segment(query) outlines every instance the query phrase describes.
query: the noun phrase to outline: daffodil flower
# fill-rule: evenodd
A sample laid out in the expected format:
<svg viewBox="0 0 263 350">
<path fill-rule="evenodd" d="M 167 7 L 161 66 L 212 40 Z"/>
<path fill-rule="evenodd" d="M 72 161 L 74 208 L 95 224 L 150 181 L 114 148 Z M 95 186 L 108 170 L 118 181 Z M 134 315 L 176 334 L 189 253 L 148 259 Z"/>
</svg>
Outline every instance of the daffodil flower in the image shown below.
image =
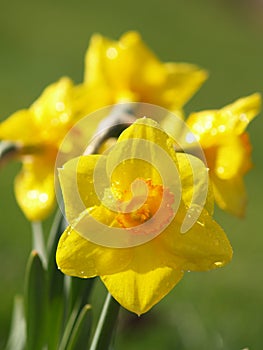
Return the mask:
<svg viewBox="0 0 263 350">
<path fill-rule="evenodd" d="M 15 179 L 15 194 L 19 205 L 28 219 L 32 221 L 38 221 L 44 219 L 50 214 L 55 202 L 54 177 L 54 167 L 58 149 L 65 135 L 78 119 L 95 108 L 94 102 L 85 98 L 86 107 L 83 109 L 83 87 L 75 87 L 69 78 L 63 78 L 47 87 L 39 98 L 31 105 L 29 109 L 20 110 L 12 115 L 0 124 L 0 140 L 6 140 L 14 142 L 18 147 L 17 155 L 19 156 L 23 164 L 22 170 Z"/>
<path fill-rule="evenodd" d="M 56 258 L 58 266 L 64 274 L 84 278 L 99 276 L 113 297 L 125 308 L 137 314 L 145 313 L 163 298 L 181 279 L 186 271 L 207 271 L 224 265 L 230 261 L 232 256 L 232 248 L 222 228 L 212 219 L 213 201 L 209 187 L 204 206 L 200 209 L 198 218 L 186 232 L 182 233 L 181 226 L 192 204 L 193 189 L 193 171 L 200 175 L 195 185 L 198 192 L 204 187 L 206 168 L 201 160 L 192 156 L 174 152 L 174 141 L 160 128 L 159 124 L 148 118 L 143 118 L 138 120 L 123 132 L 114 146 L 106 155 L 93 155 L 83 156 L 70 160 L 58 171 L 65 205 L 65 210 L 69 225 L 61 237 L 58 245 Z"/>
<path fill-rule="evenodd" d="M 260 107 L 261 99 L 259 94 L 254 94 L 247 97 L 242 98 L 231 104 L 219 110 L 209 110 L 191 114 L 187 120 L 187 124 L 201 145 L 205 153 L 207 162 L 209 168 L 214 190 L 215 199 L 217 203 L 222 209 L 240 217 L 244 216 L 247 198 L 243 177 L 250 169 L 252 165 L 251 158 L 251 146 L 247 132 L 245 130 L 250 121 L 259 113 Z"/>
<path fill-rule="evenodd" d="M 92 37 L 90 45 L 86 53 L 84 85 L 97 90 L 99 94 L 108 97 L 108 104 L 113 104 L 121 102 L 144 102 L 154 104 L 166 108 L 171 111 L 178 111 L 193 95 L 207 78 L 207 72 L 194 65 L 185 63 L 162 63 L 144 43 L 137 32 L 127 32 L 121 37 L 119 41 L 113 41 L 97 34 Z"/>
</svg>

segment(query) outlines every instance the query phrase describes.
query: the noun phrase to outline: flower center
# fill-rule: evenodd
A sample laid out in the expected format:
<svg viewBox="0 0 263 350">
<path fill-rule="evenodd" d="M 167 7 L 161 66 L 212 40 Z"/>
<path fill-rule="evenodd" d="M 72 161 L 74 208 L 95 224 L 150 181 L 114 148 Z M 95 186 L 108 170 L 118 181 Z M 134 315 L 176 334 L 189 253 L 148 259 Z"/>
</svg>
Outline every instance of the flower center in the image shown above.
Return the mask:
<svg viewBox="0 0 263 350">
<path fill-rule="evenodd" d="M 119 202 L 120 211 L 117 216 L 117 220 L 121 227 L 131 229 L 135 233 L 142 233 L 144 234 L 153 233 L 157 230 L 164 229 L 170 222 L 174 214 L 172 206 L 174 199 L 174 195 L 169 190 L 161 185 L 154 185 L 151 180 L 137 179 L 138 183 L 134 187 L 134 191 L 131 191 L 123 193 L 123 197 Z"/>
</svg>

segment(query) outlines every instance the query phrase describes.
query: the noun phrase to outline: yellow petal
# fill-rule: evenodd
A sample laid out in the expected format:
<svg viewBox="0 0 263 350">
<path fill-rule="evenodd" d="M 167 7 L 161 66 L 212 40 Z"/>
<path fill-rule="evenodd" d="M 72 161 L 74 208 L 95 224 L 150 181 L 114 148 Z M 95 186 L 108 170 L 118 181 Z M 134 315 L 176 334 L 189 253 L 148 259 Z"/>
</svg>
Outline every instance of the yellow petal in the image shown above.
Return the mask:
<svg viewBox="0 0 263 350">
<path fill-rule="evenodd" d="M 162 299 L 166 295 L 171 291 L 176 284 L 180 281 L 183 276 L 183 271 L 177 270 L 165 265 L 165 252 L 160 252 L 160 249 L 156 246 L 147 243 L 139 247 L 133 248 L 133 258 L 124 271 L 119 273 L 101 276 L 102 280 L 113 297 L 125 308 L 139 315 L 146 312 Z"/>
<path fill-rule="evenodd" d="M 89 156 L 84 156 L 73 159 L 64 164 L 63 168 L 59 169 L 59 178 L 63 196 L 65 206 L 66 216 L 69 222 L 71 222 L 78 218 L 85 209 L 92 207 L 96 205 L 100 205 L 101 202 L 96 193 L 94 186 L 94 169 L 99 160 L 104 159 L 104 156 L 94 155 Z"/>
<path fill-rule="evenodd" d="M 123 68 L 123 72 L 120 71 L 120 75 L 126 72 L 128 67 L 128 74 L 126 73 L 126 83 L 131 91 L 135 91 L 140 98 L 140 101 L 149 102 L 154 102 L 155 97 L 152 94 L 155 88 L 157 88 L 165 82 L 165 68 L 164 66 L 150 49 L 146 46 L 138 32 L 128 32 L 123 35 L 120 40 L 120 46 L 125 48 L 122 59 Z M 127 62 L 127 65 L 124 63 Z"/>
<path fill-rule="evenodd" d="M 221 179 L 214 175 L 212 178 L 215 198 L 216 202 L 220 208 L 226 211 L 239 217 L 244 217 L 247 201 L 247 196 L 243 180 L 241 176 L 237 176 L 227 180 Z"/>
<path fill-rule="evenodd" d="M 34 102 L 30 108 L 30 110 L 34 115 L 35 124 L 39 125 L 41 133 L 40 132 L 40 137 L 50 143 L 53 142 L 60 142 L 68 130 L 69 126 L 72 121 L 72 101 L 73 85 L 72 81 L 68 78 L 61 78 L 57 83 L 52 84 L 45 89 L 40 97 Z"/>
<path fill-rule="evenodd" d="M 146 102 L 162 106 L 171 110 L 175 110 L 180 109 L 187 100 L 196 92 L 207 76 L 206 72 L 193 65 L 187 64 L 175 64 L 171 63 L 163 64 L 145 44 L 137 32 L 128 32 L 123 35 L 119 41 L 113 41 L 98 35 L 93 36 L 89 47 L 86 54 L 85 65 L 85 84 L 100 89 L 103 95 L 108 89 L 112 96 L 112 103 L 127 101 Z"/>
<path fill-rule="evenodd" d="M 5 120 L 0 124 L 0 140 L 6 140 L 20 143 L 23 145 L 33 145 L 39 142 L 39 131 L 34 121 L 34 116 L 30 111 L 26 110 L 20 110 L 15 113 Z"/>
<path fill-rule="evenodd" d="M 224 142 L 221 146 L 219 146 L 217 151 L 215 155 L 214 154 L 215 160 L 215 167 L 213 170 L 218 178 L 225 180 L 230 179 L 239 175 L 243 175 L 244 171 L 242 170 L 247 170 L 251 167 L 250 152 L 250 147 L 246 146 L 240 136 L 229 136 Z"/>
<path fill-rule="evenodd" d="M 226 126 L 220 120 L 220 116 L 218 111 L 214 110 L 207 110 L 190 114 L 187 120 L 187 124 L 198 140 L 203 148 L 207 148 L 215 145 L 220 142 L 220 138 L 222 134 L 226 132 Z M 220 124 L 221 126 L 222 124 L 221 131 L 218 129 Z"/>
<path fill-rule="evenodd" d="M 156 83 L 156 80 L 162 79 L 159 73 L 160 63 L 154 55 L 143 43 L 139 34 L 135 32 L 128 32 L 121 37 L 119 41 L 112 41 L 97 34 L 92 37 L 91 42 L 86 54 L 85 69 L 85 83 L 90 86 L 103 86 L 108 87 L 115 92 L 115 102 L 121 99 L 121 93 L 130 90 L 135 91 L 139 88 L 138 92 L 147 84 Z"/>
<path fill-rule="evenodd" d="M 105 54 L 110 46 L 114 46 L 114 42 L 112 42 L 102 36 L 98 34 L 96 34 L 91 37 L 90 44 L 86 52 L 85 61 L 85 67 L 84 82 L 89 86 L 99 85 L 103 85 L 107 83 L 104 74 L 104 70 L 100 68 L 102 68 L 104 64 L 105 58 L 106 60 Z M 111 52 L 116 54 L 117 50 L 112 48 Z"/>
<path fill-rule="evenodd" d="M 162 240 L 166 246 L 164 249 L 171 254 L 174 254 L 176 258 L 174 267 L 186 271 L 204 271 L 223 266 L 231 260 L 232 256 L 232 248 L 222 228 L 203 210 L 203 211 L 198 219 L 191 229 L 185 233 L 180 233 L 180 227 L 181 223 L 174 220 L 165 230 L 162 235 Z"/>
<path fill-rule="evenodd" d="M 199 213 L 201 213 L 202 209 L 205 208 L 211 216 L 213 214 L 214 204 L 214 199 L 213 192 L 210 180 L 208 174 L 208 170 L 204 163 L 201 160 L 194 156 L 181 153 L 177 153 L 178 164 L 180 171 L 180 175 L 182 190 L 182 197 L 187 207 L 190 208 L 194 205 L 195 208 L 199 207 Z"/>
<path fill-rule="evenodd" d="M 230 128 L 234 130 L 236 134 L 240 134 L 244 131 L 251 120 L 257 115 L 258 115 L 261 107 L 261 96 L 258 92 L 249 96 L 239 99 L 233 103 L 221 109 L 221 113 L 224 117 L 226 125 Z"/>
<path fill-rule="evenodd" d="M 121 134 L 115 146 L 107 157 L 107 173 L 112 175 L 111 180 L 117 188 L 124 191 L 129 189 L 132 182 L 137 178 L 152 179 L 154 184 L 164 184 L 166 180 L 167 187 L 179 180 L 176 174 L 178 171 L 176 158 L 176 154 L 174 150 L 174 142 L 160 127 L 158 123 L 148 118 L 143 118 L 138 120 Z"/>
<path fill-rule="evenodd" d="M 110 105 L 112 102 L 109 90 L 105 89 L 101 86 L 91 87 L 86 84 L 80 84 L 73 87 L 72 92 L 72 108 L 74 112 L 72 116 L 76 122 L 82 118 L 83 118 L 96 111 L 100 108 Z M 94 134 L 98 126 L 96 119 L 94 122 L 91 118 L 89 121 L 89 127 L 92 126 L 90 130 L 85 130 L 85 135 L 89 136 L 87 132 L 90 131 L 90 138 Z M 94 123 L 94 130 L 93 130 L 93 125 Z"/>
<path fill-rule="evenodd" d="M 54 159 L 34 156 L 26 159 L 23 163 L 23 167 L 21 171 L 17 176 L 15 180 L 15 194 L 19 205 L 27 218 L 31 221 L 40 221 L 46 218 L 52 211 L 55 203 L 54 178 Z"/>
<path fill-rule="evenodd" d="M 93 277 L 98 275 L 115 273 L 124 270 L 131 258 L 131 254 L 130 249 L 109 248 L 95 244 L 84 238 L 69 226 L 61 237 L 58 246 L 56 256 L 57 263 L 62 272 L 68 275 L 84 278 Z"/>
<path fill-rule="evenodd" d="M 165 63 L 164 66 L 166 70 L 166 80 L 164 84 L 161 88 L 159 97 L 160 99 L 158 104 L 171 110 L 181 109 L 185 103 L 196 93 L 207 78 L 208 75 L 207 72 L 194 65 L 185 63 Z"/>
<path fill-rule="evenodd" d="M 209 147 L 224 143 L 225 139 L 230 135 L 238 135 L 242 134 L 250 121 L 259 113 L 261 101 L 261 98 L 259 94 L 253 94 L 253 95 L 240 99 L 233 103 L 219 110 L 210 110 L 192 113 L 187 120 L 187 124 L 197 137 L 203 147 Z"/>
</svg>

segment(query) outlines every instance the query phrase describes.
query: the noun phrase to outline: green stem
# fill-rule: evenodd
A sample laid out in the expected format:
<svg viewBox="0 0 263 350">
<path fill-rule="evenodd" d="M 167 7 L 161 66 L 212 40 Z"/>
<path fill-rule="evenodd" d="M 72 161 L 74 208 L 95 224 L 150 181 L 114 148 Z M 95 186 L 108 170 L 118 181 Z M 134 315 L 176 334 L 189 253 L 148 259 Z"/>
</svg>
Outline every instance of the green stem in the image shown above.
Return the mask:
<svg viewBox="0 0 263 350">
<path fill-rule="evenodd" d="M 38 252 L 38 254 L 40 257 L 44 267 L 45 269 L 47 266 L 47 256 L 46 249 L 43 232 L 42 225 L 42 223 L 40 222 L 33 222 L 31 223 L 32 227 L 32 231 L 33 237 L 32 248 Z"/>
<path fill-rule="evenodd" d="M 60 209 L 61 208 L 58 208 L 54 218 L 50 232 L 48 237 L 47 246 L 47 251 L 48 261 L 52 260 L 53 261 L 56 251 L 58 242 L 61 235 L 65 229 L 66 227 L 64 219 L 63 214 Z"/>
<path fill-rule="evenodd" d="M 111 340 L 112 336 L 116 323 L 120 307 L 119 303 L 108 293 L 98 322 L 89 350 L 107 350 L 111 344 Z"/>
</svg>

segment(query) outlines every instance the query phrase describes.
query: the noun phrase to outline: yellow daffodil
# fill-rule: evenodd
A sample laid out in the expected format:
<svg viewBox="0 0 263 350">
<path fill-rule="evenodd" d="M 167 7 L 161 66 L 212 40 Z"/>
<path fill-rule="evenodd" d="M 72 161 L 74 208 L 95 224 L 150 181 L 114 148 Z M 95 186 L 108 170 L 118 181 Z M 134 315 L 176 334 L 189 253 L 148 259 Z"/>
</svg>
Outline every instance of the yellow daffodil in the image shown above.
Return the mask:
<svg viewBox="0 0 263 350">
<path fill-rule="evenodd" d="M 204 271 L 223 266 L 231 260 L 232 248 L 222 228 L 212 219 L 213 201 L 210 190 L 196 220 L 186 233 L 182 233 L 181 227 L 191 205 L 194 190 L 193 185 L 194 171 L 199 177 L 195 185 L 199 191 L 204 187 L 206 168 L 202 161 L 190 155 L 174 152 L 174 141 L 151 119 L 143 118 L 138 120 L 121 134 L 117 142 L 107 155 L 95 155 L 83 156 L 70 160 L 58 171 L 63 194 L 67 219 L 70 224 L 61 237 L 57 250 L 57 265 L 66 274 L 83 278 L 99 276 L 113 297 L 125 308 L 137 314 L 145 313 L 163 298 L 181 279 L 186 271 Z M 112 244 L 117 236 L 119 240 Z"/>
<path fill-rule="evenodd" d="M 242 98 L 231 104 L 219 110 L 209 110 L 191 114 L 186 122 L 189 126 L 204 150 L 211 177 L 213 184 L 215 198 L 218 205 L 223 209 L 235 215 L 243 217 L 245 210 L 247 198 L 243 178 L 244 174 L 251 168 L 251 147 L 248 135 L 245 130 L 250 121 L 258 114 L 260 109 L 261 99 L 259 94 L 255 94 Z"/>
<path fill-rule="evenodd" d="M 7 140 L 16 143 L 18 147 L 18 153 L 23 163 L 22 170 L 15 180 L 15 195 L 20 206 L 27 218 L 32 221 L 36 221 L 44 219 L 51 211 L 55 202 L 54 179 L 54 166 L 58 148 L 68 130 L 73 126 L 77 119 L 84 115 L 89 111 L 95 108 L 94 102 L 85 97 L 86 109 L 81 108 L 83 104 L 82 100 L 84 94 L 81 87 L 75 87 L 70 79 L 66 78 L 62 78 L 57 82 L 47 87 L 39 98 L 27 109 L 18 111 L 0 124 L 0 140 Z"/>
<path fill-rule="evenodd" d="M 207 73 L 196 66 L 191 64 L 181 63 L 162 63 L 144 43 L 137 32 L 127 32 L 121 37 L 119 41 L 113 41 L 97 34 L 92 37 L 91 42 L 86 54 L 85 67 L 85 77 L 84 81 L 85 85 L 94 89 L 100 94 L 108 97 L 108 104 L 112 104 L 122 102 L 144 102 L 158 105 L 173 111 L 179 110 L 192 96 L 196 92 L 207 77 Z"/>
</svg>

